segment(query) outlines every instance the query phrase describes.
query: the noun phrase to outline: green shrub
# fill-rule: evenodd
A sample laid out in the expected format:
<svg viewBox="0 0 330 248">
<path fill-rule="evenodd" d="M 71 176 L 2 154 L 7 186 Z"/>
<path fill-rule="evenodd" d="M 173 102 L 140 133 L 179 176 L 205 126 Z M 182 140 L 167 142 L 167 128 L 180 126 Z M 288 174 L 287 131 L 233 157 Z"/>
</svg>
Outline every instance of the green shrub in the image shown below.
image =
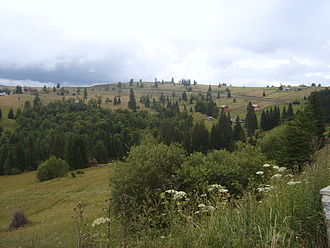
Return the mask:
<svg viewBox="0 0 330 248">
<path fill-rule="evenodd" d="M 127 199 L 133 199 L 135 204 L 142 205 L 149 205 L 145 202 L 149 197 L 149 200 L 158 199 L 160 193 L 166 190 L 177 186 L 177 171 L 181 166 L 185 158 L 183 149 L 175 145 L 168 146 L 163 144 L 158 144 L 152 141 L 145 141 L 142 145 L 132 148 L 125 162 L 120 162 L 114 163 L 113 173 L 111 173 L 110 181 L 112 197 L 119 210 Z M 146 194 L 147 190 L 150 194 Z"/>
<path fill-rule="evenodd" d="M 187 191 L 198 190 L 202 185 L 209 184 L 219 184 L 226 187 L 232 194 L 241 194 L 248 186 L 251 181 L 257 180 L 256 172 L 259 170 L 266 161 L 265 156 L 261 153 L 259 149 L 247 144 L 239 143 L 235 152 L 229 152 L 225 150 L 219 150 L 211 152 L 206 155 L 199 153 L 194 153 L 189 156 L 179 171 L 179 180 L 181 183 L 181 189 Z"/>
<path fill-rule="evenodd" d="M 53 156 L 46 161 L 42 163 L 38 166 L 37 173 L 37 177 L 40 181 L 44 181 L 53 179 L 58 177 L 62 177 L 66 175 L 69 170 L 69 166 L 68 163 L 60 158 L 55 158 L 57 157 Z"/>
</svg>

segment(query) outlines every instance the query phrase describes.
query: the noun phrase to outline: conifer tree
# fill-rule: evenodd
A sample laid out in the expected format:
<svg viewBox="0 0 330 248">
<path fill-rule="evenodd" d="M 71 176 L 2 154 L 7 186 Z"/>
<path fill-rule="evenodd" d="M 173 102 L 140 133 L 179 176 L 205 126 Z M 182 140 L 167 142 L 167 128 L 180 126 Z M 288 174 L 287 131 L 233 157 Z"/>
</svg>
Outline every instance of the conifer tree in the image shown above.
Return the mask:
<svg viewBox="0 0 330 248">
<path fill-rule="evenodd" d="M 106 146 L 105 145 L 102 141 L 98 141 L 93 150 L 93 157 L 100 163 L 104 164 L 108 162 L 108 158 Z"/>
<path fill-rule="evenodd" d="M 137 108 L 136 103 L 134 92 L 132 88 L 130 90 L 129 102 L 128 103 L 128 108 L 134 111 L 136 111 Z"/>
<path fill-rule="evenodd" d="M 286 119 L 290 121 L 291 120 L 293 119 L 294 115 L 292 104 L 291 102 L 288 107 L 287 114 L 286 115 Z"/>
<path fill-rule="evenodd" d="M 220 142 L 221 138 L 221 134 L 220 132 L 218 123 L 213 125 L 210 133 L 210 145 L 212 149 L 216 149 L 217 150 L 221 149 L 221 145 Z"/>
<path fill-rule="evenodd" d="M 257 128 L 257 119 L 254 108 L 253 107 L 251 102 L 250 101 L 247 107 L 247 111 L 245 123 L 247 131 L 247 136 L 250 137 L 254 135 Z"/>
<path fill-rule="evenodd" d="M 13 114 L 13 110 L 11 107 L 10 110 L 9 110 L 7 118 L 10 119 L 15 119 L 14 112 Z"/>
<path fill-rule="evenodd" d="M 217 95 L 217 99 L 220 99 L 220 91 L 218 91 Z"/>
<path fill-rule="evenodd" d="M 84 141 L 80 135 L 72 135 L 69 139 L 65 149 L 65 159 L 69 165 L 72 170 L 76 169 L 85 168 L 87 164 L 87 157 L 86 146 Z"/>
<path fill-rule="evenodd" d="M 2 117 L 2 110 L 0 108 L 0 120 Z"/>
<path fill-rule="evenodd" d="M 186 91 L 183 91 L 182 96 L 183 97 L 181 97 L 183 101 L 187 102 L 188 98 L 187 100 L 187 96 Z"/>
<path fill-rule="evenodd" d="M 265 111 L 263 110 L 261 114 L 260 121 L 260 128 L 265 131 L 268 130 L 267 121 L 267 119 Z"/>
<path fill-rule="evenodd" d="M 197 151 L 205 153 L 209 150 L 209 133 L 206 127 L 204 122 L 197 122 L 194 127 L 192 131 L 191 137 L 192 141 L 192 149 L 193 151 Z"/>
<path fill-rule="evenodd" d="M 57 82 L 57 84 L 56 88 L 60 88 L 61 87 L 59 82 L 58 84 Z"/>
<path fill-rule="evenodd" d="M 286 121 L 287 117 L 287 113 L 286 108 L 284 105 L 282 112 L 281 119 L 282 122 Z"/>
<path fill-rule="evenodd" d="M 88 92 L 87 94 L 87 90 L 88 89 L 84 88 L 84 92 L 83 97 L 84 100 L 87 100 Z"/>
<path fill-rule="evenodd" d="M 233 131 L 233 138 L 234 142 L 240 141 L 245 142 L 246 142 L 246 139 L 243 128 L 241 126 L 239 116 L 237 116 L 234 126 Z"/>
<path fill-rule="evenodd" d="M 115 96 L 113 102 L 114 105 L 117 105 L 118 104 L 117 97 L 118 96 Z"/>
<path fill-rule="evenodd" d="M 227 98 L 231 98 L 232 96 L 231 97 L 231 92 L 229 88 L 226 89 L 228 89 L 227 92 Z"/>
</svg>

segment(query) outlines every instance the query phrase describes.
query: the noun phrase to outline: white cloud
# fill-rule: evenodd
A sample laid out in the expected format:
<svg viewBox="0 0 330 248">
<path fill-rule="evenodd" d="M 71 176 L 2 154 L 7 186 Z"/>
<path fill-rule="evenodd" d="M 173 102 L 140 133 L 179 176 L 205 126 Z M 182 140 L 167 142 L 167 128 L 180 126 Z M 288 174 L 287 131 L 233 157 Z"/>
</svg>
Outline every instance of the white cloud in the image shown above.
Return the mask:
<svg viewBox="0 0 330 248">
<path fill-rule="evenodd" d="M 323 0 L 315 2 L 304 0 L 253 0 L 249 1 L 241 0 L 169 1 L 147 0 L 136 1 L 130 0 L 115 1 L 111 0 L 76 0 L 66 1 L 34 0 L 26 1 L 14 0 L 8 1 L 0 0 L 0 74 L 1 78 L 26 79 L 44 81 L 64 81 L 76 83 L 123 81 L 133 78 L 142 78 L 150 81 L 155 77 L 169 79 L 173 76 L 177 78 L 191 78 L 200 82 L 213 83 L 224 81 L 239 84 L 246 81 L 258 83 L 268 81 L 291 81 L 298 82 L 312 80 L 325 82 L 329 79 L 319 71 L 326 71 L 330 64 L 329 48 L 330 34 L 325 29 L 330 23 L 330 2 Z"/>
</svg>

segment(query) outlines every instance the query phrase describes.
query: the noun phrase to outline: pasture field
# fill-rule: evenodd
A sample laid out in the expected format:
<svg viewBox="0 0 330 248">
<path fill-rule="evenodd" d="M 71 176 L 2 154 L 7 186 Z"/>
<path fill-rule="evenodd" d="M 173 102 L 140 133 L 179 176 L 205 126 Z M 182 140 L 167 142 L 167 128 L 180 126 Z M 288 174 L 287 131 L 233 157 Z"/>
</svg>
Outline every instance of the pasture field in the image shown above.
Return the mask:
<svg viewBox="0 0 330 248">
<path fill-rule="evenodd" d="M 79 201 L 83 202 L 87 204 L 85 213 L 90 224 L 97 217 L 103 216 L 102 209 L 106 206 L 105 201 L 109 196 L 109 188 L 108 190 L 110 168 L 90 168 L 83 170 L 85 174 L 79 175 L 75 178 L 69 176 L 48 181 L 40 182 L 36 179 L 36 172 L 28 172 L 12 176 L 0 176 L 0 248 L 30 247 L 34 245 L 37 247 L 75 247 L 75 243 L 74 235 L 75 227 L 73 219 L 74 213 L 73 209 Z M 31 224 L 16 230 L 9 230 L 9 226 L 13 213 L 18 210 L 22 210 L 26 215 Z"/>
<path fill-rule="evenodd" d="M 262 110 L 276 105 L 283 107 L 291 102 L 296 100 L 303 102 L 305 97 L 315 90 L 325 89 L 322 87 L 302 87 L 298 92 L 297 87 L 292 87 L 292 91 L 283 92 L 279 92 L 277 87 L 244 87 L 228 86 L 232 94 L 232 98 L 226 98 L 226 86 L 211 85 L 213 98 L 219 107 L 222 105 L 229 105 L 231 116 L 244 118 L 246 111 L 246 107 L 249 101 L 260 106 Z M 133 87 L 137 104 L 140 109 L 145 109 L 153 113 L 154 111 L 145 107 L 139 100 L 141 96 L 148 94 L 152 98 L 158 99 L 162 92 L 166 97 L 175 94 L 174 101 L 179 100 L 183 91 L 187 91 L 187 95 L 193 94 L 198 95 L 199 93 L 206 94 L 209 85 L 199 85 L 188 87 L 181 85 L 163 84 L 159 84 L 158 88 L 154 88 L 152 82 L 143 82 L 144 88 L 138 88 L 135 82 Z M 116 84 L 101 85 L 97 85 L 86 88 L 88 93 L 87 102 L 92 99 L 102 98 L 102 102 L 101 107 L 109 109 L 127 108 L 129 97 L 129 92 L 130 88 L 126 82 L 121 89 L 117 89 Z M 22 108 L 26 100 L 33 101 L 34 96 L 28 93 L 22 94 L 13 94 L 5 96 L 0 96 L 0 107 L 3 116 L 0 120 L 0 124 L 6 132 L 15 128 L 15 121 L 7 120 L 8 111 L 12 107 L 15 113 L 18 108 Z M 84 87 L 65 87 L 65 92 L 64 96 L 58 95 L 59 88 L 55 93 L 51 87 L 48 93 L 44 93 L 41 88 L 37 88 L 42 104 L 47 104 L 53 101 L 70 98 L 79 99 L 83 98 Z M 120 96 L 121 104 L 113 106 L 113 102 L 107 103 L 105 101 L 108 97 L 112 102 L 115 96 Z M 193 113 L 194 120 L 197 121 L 204 119 L 206 116 L 198 113 Z M 179 101 L 181 110 L 185 104 L 187 109 L 194 108 L 194 104 L 186 103 Z M 206 120 L 206 126 L 211 127 L 214 120 Z M 1 86 L 0 88 L 8 88 L 14 90 L 16 87 L 7 87 Z M 218 91 L 220 91 L 220 99 L 217 99 Z M 260 117 L 261 110 L 256 114 Z M 293 107 L 296 109 L 301 106 L 298 105 Z M 265 97 L 262 96 L 265 91 Z"/>
</svg>

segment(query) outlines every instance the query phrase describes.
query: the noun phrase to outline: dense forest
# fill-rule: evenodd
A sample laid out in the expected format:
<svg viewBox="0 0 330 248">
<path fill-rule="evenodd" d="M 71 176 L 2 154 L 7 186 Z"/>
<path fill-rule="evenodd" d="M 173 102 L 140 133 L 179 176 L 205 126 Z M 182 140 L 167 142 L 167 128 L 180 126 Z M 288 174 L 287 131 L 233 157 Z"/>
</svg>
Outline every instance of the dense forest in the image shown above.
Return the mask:
<svg viewBox="0 0 330 248">
<path fill-rule="evenodd" d="M 18 126 L 15 131 L 1 134 L 0 143 L 0 174 L 15 174 L 24 171 L 37 169 L 38 165 L 53 155 L 66 160 L 69 164 L 71 169 L 83 168 L 93 163 L 106 163 L 110 160 L 123 159 L 132 146 L 139 144 L 142 137 L 148 132 L 167 145 L 179 142 L 187 153 L 198 152 L 206 153 L 212 150 L 225 149 L 229 151 L 235 150 L 235 142 L 248 142 L 254 145 L 258 144 L 267 156 L 283 164 L 311 161 L 311 154 L 324 145 L 324 122 L 329 122 L 329 89 L 312 93 L 305 108 L 297 113 L 293 112 L 292 105 L 281 110 L 277 106 L 262 112 L 259 122 L 251 103 L 248 104 L 244 124 L 238 116 L 234 122 L 229 113 L 220 110 L 213 101 L 210 89 L 206 95 L 191 96 L 189 101 L 195 104 L 195 112 L 199 111 L 208 115 L 219 116 L 218 123 L 214 125 L 210 131 L 206 127 L 204 121 L 194 123 L 191 111 L 185 108 L 180 110 L 179 103 L 162 94 L 158 99 L 150 99 L 148 95 L 142 96 L 140 100 L 146 107 L 156 110 L 156 114 L 151 114 L 147 111 L 137 110 L 134 93 L 131 88 L 130 99 L 127 107 L 133 111 L 121 109 L 113 111 L 102 109 L 96 101 L 85 102 L 71 99 L 53 102 L 47 105 L 43 106 L 37 93 L 32 103 L 25 102 L 23 109 L 18 109 L 16 115 L 10 110 L 8 117 L 15 118 Z M 285 124 L 262 140 L 262 130 L 267 131 L 281 124 Z M 181 101 L 188 101 L 187 95 L 183 92 Z M 297 135 L 304 131 L 306 135 Z"/>
</svg>

